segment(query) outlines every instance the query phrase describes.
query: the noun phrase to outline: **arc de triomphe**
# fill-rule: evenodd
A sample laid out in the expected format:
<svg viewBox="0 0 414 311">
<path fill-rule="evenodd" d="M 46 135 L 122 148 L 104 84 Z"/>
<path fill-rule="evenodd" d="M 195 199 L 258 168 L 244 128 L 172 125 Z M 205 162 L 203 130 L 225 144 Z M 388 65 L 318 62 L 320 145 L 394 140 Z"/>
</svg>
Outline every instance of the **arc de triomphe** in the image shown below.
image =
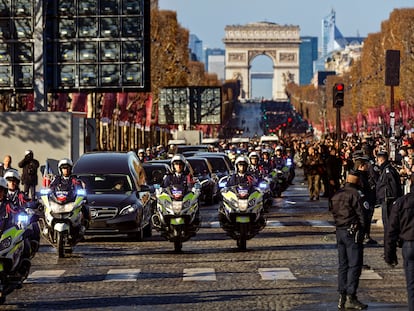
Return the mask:
<svg viewBox="0 0 414 311">
<path fill-rule="evenodd" d="M 299 85 L 299 46 L 301 42 L 300 37 L 300 30 L 299 26 L 287 25 L 280 25 L 275 23 L 265 22 L 259 22 L 245 25 L 231 25 L 225 27 L 225 37 L 223 41 L 225 45 L 225 76 L 226 80 L 235 79 L 240 80 L 241 86 L 241 98 L 251 98 L 251 80 L 250 69 L 252 61 L 256 56 L 263 55 L 267 55 L 273 61 L 273 70 L 272 93 L 273 100 L 283 100 L 287 99 L 284 89 L 286 84 L 292 81 Z"/>
</svg>

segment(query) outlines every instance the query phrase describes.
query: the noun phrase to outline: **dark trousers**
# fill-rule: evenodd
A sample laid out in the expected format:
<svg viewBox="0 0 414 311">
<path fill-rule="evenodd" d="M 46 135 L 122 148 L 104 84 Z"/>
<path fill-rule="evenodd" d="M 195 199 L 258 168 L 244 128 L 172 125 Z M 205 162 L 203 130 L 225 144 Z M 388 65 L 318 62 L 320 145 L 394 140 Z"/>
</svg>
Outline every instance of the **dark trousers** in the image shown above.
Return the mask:
<svg viewBox="0 0 414 311">
<path fill-rule="evenodd" d="M 348 234 L 347 229 L 336 229 L 337 246 L 338 250 L 338 261 L 339 265 L 338 270 L 338 292 L 341 294 L 353 295 L 357 293 L 358 286 L 363 264 L 363 243 L 355 243 L 355 237 Z"/>
<path fill-rule="evenodd" d="M 414 241 L 404 241 L 402 249 L 402 253 L 404 262 L 404 269 L 405 273 L 408 301 L 409 311 L 414 311 Z"/>
<path fill-rule="evenodd" d="M 24 184 L 24 191 L 25 195 L 29 197 L 30 199 L 34 200 L 36 197 L 36 185 L 34 184 Z"/>
</svg>

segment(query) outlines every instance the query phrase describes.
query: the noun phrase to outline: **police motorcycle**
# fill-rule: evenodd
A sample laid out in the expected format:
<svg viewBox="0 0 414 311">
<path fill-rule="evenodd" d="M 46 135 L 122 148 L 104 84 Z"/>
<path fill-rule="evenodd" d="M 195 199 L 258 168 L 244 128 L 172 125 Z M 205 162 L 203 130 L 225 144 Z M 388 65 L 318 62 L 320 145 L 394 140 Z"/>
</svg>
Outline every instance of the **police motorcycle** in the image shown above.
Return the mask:
<svg viewBox="0 0 414 311">
<path fill-rule="evenodd" d="M 20 289 L 24 280 L 26 279 L 30 271 L 31 261 L 35 253 L 31 247 L 31 238 L 33 234 L 31 224 L 31 215 L 29 215 L 23 210 L 19 210 L 16 214 L 10 213 L 8 217 L 3 217 L 0 221 L 0 293 L 0 304 L 4 303 L 6 299 L 6 296 L 16 289 Z M 0 180 L 0 187 L 7 189 L 7 184 L 3 177 Z M 13 217 L 13 221 L 10 217 Z"/>
<path fill-rule="evenodd" d="M 274 187 L 273 191 L 275 196 L 277 197 L 281 197 L 283 192 L 288 188 L 290 179 L 291 166 L 292 164 L 291 159 L 287 159 L 291 161 L 289 161 L 284 158 L 275 158 L 275 168 L 272 170 L 271 175 L 274 183 Z M 283 150 L 281 146 L 277 146 L 276 149 L 281 151 Z M 288 166 L 288 162 L 291 164 L 289 165 Z"/>
<path fill-rule="evenodd" d="M 82 211 L 83 207 L 86 202 L 86 190 L 81 188 L 74 191 L 64 191 L 57 188 L 53 191 L 49 188 L 45 188 L 40 190 L 41 200 L 44 210 L 44 218 L 39 219 L 40 227 L 43 235 L 53 247 L 57 248 L 58 257 L 61 258 L 65 257 L 65 254 L 72 253 L 73 247 L 84 238 L 85 231 L 86 229 L 84 225 L 85 221 Z"/>
<path fill-rule="evenodd" d="M 152 217 L 153 227 L 167 240 L 174 243 L 174 251 L 179 253 L 182 249 L 182 243 L 195 236 L 201 225 L 199 207 L 199 199 L 201 188 L 201 184 L 197 183 L 190 189 L 185 185 L 173 185 L 163 188 L 158 185 L 154 185 L 157 199 L 156 209 Z"/>
<path fill-rule="evenodd" d="M 271 177 L 267 174 L 265 170 L 258 165 L 259 161 L 259 157 L 258 152 L 252 151 L 249 155 L 250 164 L 248 168 L 248 172 L 254 176 L 259 182 L 258 187 L 263 194 L 263 203 L 265 211 L 268 211 L 272 207 L 273 203 L 273 192 L 272 194 L 273 181 Z M 256 161 L 254 164 L 253 161 L 256 157 Z M 226 185 L 222 181 L 222 185 Z"/>
<path fill-rule="evenodd" d="M 154 185 L 157 204 L 155 211 L 151 218 L 153 226 L 166 240 L 174 243 L 174 252 L 180 252 L 184 242 L 188 241 L 191 237 L 195 236 L 201 225 L 199 208 L 200 204 L 201 185 L 198 181 L 192 186 L 185 182 L 179 184 L 166 182 L 166 186 Z M 176 155 L 171 159 L 172 173 L 175 170 L 174 165 L 175 161 L 182 164 L 181 171 L 186 176 L 184 170 L 188 169 L 186 159 L 181 155 Z"/>
<path fill-rule="evenodd" d="M 252 238 L 266 226 L 266 220 L 264 214 L 263 193 L 259 188 L 245 183 L 234 185 L 222 184 L 221 187 L 222 200 L 219 205 L 218 216 L 221 228 L 233 239 L 237 241 L 238 250 L 246 250 L 248 240 Z M 235 162 L 236 167 L 239 159 L 240 157 Z M 227 182 L 229 182 L 230 176 Z"/>
</svg>

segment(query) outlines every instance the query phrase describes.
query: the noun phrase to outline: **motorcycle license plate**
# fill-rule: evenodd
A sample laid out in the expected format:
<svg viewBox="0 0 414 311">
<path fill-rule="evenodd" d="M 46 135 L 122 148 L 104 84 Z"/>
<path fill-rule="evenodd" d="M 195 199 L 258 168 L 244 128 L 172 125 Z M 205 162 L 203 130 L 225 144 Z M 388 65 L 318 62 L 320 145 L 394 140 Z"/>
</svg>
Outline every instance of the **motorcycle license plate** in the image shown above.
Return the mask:
<svg viewBox="0 0 414 311">
<path fill-rule="evenodd" d="M 246 216 L 236 216 L 236 222 L 239 223 L 249 223 L 250 221 L 250 217 Z"/>
<path fill-rule="evenodd" d="M 171 220 L 171 224 L 174 225 L 180 225 L 185 224 L 184 218 L 180 217 L 178 218 L 172 218 Z"/>
</svg>

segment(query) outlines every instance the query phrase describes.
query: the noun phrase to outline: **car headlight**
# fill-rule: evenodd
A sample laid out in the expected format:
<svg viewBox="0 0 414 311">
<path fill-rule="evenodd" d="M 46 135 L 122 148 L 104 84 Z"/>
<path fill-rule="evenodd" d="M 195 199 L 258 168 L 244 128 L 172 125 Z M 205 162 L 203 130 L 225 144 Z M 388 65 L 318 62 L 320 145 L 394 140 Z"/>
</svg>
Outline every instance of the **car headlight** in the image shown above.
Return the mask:
<svg viewBox="0 0 414 311">
<path fill-rule="evenodd" d="M 12 239 L 9 235 L 7 238 L 1 241 L 0 242 L 0 251 L 6 249 L 11 246 Z"/>
<path fill-rule="evenodd" d="M 125 207 L 120 211 L 119 215 L 127 215 L 135 212 L 136 208 L 136 206 L 134 205 L 129 205 Z"/>
</svg>

